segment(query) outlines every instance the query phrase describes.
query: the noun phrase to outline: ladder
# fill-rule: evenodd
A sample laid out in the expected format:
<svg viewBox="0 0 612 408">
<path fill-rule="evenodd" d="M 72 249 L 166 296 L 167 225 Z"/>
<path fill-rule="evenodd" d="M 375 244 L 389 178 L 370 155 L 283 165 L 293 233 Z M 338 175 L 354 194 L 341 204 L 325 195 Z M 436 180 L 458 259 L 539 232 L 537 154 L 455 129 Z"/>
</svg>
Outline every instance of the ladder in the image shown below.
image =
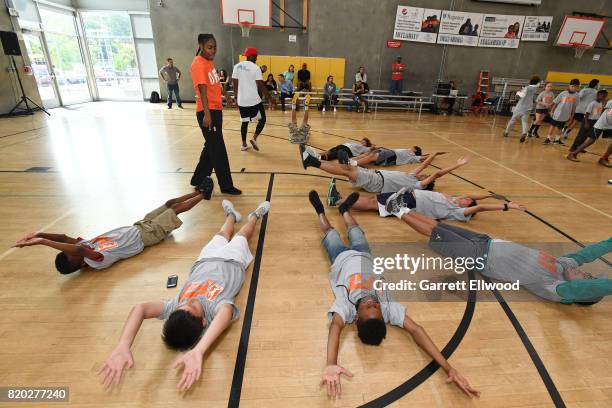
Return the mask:
<svg viewBox="0 0 612 408">
<path fill-rule="evenodd" d="M 479 93 L 484 93 L 485 95 L 485 99 L 489 97 L 491 83 L 490 82 L 491 79 L 489 71 L 480 71 L 479 73 L 478 86 L 476 92 Z"/>
</svg>

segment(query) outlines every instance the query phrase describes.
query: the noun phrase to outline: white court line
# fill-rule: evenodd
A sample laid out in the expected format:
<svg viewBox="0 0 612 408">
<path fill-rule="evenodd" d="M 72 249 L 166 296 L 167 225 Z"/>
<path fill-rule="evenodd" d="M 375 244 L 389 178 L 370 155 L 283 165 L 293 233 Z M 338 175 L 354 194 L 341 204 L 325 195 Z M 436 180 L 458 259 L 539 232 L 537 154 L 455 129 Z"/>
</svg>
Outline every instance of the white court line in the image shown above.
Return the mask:
<svg viewBox="0 0 612 408">
<path fill-rule="evenodd" d="M 50 228 L 57 223 L 63 219 L 73 213 L 73 209 L 71 209 L 65 213 L 48 224 L 39 230 L 40 231 L 44 231 Z M 0 255 L 0 261 L 13 252 L 20 248 L 11 247 Z"/>
<path fill-rule="evenodd" d="M 449 139 L 447 139 L 435 132 L 431 132 L 432 134 L 441 139 L 445 140 L 470 152 L 473 154 L 491 162 L 498 166 L 503 168 L 532 182 L 558 194 L 587 208 L 588 208 L 608 218 L 612 218 L 612 216 L 598 209 L 587 204 L 564 193 L 555 189 L 532 178 L 498 162 L 475 151 Z"/>
</svg>

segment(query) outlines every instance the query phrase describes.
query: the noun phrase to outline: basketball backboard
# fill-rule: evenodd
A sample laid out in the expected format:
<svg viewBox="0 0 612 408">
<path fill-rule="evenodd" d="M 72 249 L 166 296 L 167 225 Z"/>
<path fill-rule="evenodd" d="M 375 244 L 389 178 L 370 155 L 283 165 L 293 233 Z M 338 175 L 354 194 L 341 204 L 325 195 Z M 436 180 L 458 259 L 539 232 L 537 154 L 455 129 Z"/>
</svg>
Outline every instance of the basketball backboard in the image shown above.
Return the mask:
<svg viewBox="0 0 612 408">
<path fill-rule="evenodd" d="M 555 43 L 557 46 L 578 47 L 594 47 L 596 41 L 605 24 L 605 20 L 600 18 L 584 17 L 580 16 L 566 16 L 560 29 Z"/>
<path fill-rule="evenodd" d="M 271 28 L 271 16 L 272 0 L 221 0 L 221 13 L 222 23 L 226 25 L 240 25 L 240 23 L 249 23 L 250 27 L 261 28 Z"/>
</svg>

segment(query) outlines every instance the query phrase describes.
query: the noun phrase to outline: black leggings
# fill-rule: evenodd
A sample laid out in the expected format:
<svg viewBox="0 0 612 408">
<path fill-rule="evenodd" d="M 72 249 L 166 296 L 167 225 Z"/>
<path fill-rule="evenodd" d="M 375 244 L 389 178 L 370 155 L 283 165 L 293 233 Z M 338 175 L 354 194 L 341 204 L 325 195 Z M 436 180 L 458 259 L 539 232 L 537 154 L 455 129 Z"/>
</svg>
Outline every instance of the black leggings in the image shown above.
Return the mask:
<svg viewBox="0 0 612 408">
<path fill-rule="evenodd" d="M 325 157 L 322 157 L 323 160 L 327 160 L 329 161 L 338 159 L 338 155 L 339 151 L 343 150 L 347 152 L 349 158 L 353 157 L 353 155 L 351 151 L 347 146 L 343 145 L 339 145 L 329 149 L 329 150 Z"/>
<path fill-rule="evenodd" d="M 197 112 L 197 120 L 205 140 L 203 148 L 197 165 L 191 180 L 191 185 L 197 186 L 203 181 L 206 176 L 210 176 L 214 168 L 220 188 L 224 190 L 233 187 L 233 182 L 228 158 L 222 132 L 222 110 L 210 110 L 211 116 L 211 121 L 210 128 L 205 127 L 203 123 L 204 111 Z"/>
<path fill-rule="evenodd" d="M 594 120 L 589 120 L 590 127 L 588 129 L 584 127 L 584 122 L 581 126 L 575 140 L 572 145 L 570 150 L 573 152 L 577 150 L 586 140 L 587 138 L 598 139 L 595 133 L 594 124 L 598 121 Z"/>
<path fill-rule="evenodd" d="M 266 123 L 266 119 L 265 108 L 262 102 L 258 105 L 259 107 L 259 113 L 261 117 L 258 122 L 255 132 L 254 137 L 257 137 L 262 131 Z M 246 146 L 247 135 L 249 122 L 242 122 L 241 126 L 241 130 L 242 144 Z"/>
</svg>

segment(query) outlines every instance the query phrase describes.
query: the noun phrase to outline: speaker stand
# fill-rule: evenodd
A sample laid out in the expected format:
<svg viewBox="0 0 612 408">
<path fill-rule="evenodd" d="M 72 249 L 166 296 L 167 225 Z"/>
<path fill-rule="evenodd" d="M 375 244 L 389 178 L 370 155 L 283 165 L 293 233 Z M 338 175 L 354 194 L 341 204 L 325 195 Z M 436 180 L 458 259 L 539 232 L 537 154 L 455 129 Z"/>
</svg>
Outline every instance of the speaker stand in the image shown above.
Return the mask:
<svg viewBox="0 0 612 408">
<path fill-rule="evenodd" d="M 7 114 L 1 116 L 9 116 L 32 115 L 36 110 L 40 110 L 50 116 L 50 113 L 42 107 L 34 102 L 26 95 L 20 76 L 19 71 L 15 62 L 14 56 L 10 56 L 13 66 L 15 72 L 18 80 L 21 92 L 21 96 L 20 100 Z M 25 104 L 25 107 L 21 106 Z M 32 106 L 31 108 L 30 103 Z"/>
</svg>

